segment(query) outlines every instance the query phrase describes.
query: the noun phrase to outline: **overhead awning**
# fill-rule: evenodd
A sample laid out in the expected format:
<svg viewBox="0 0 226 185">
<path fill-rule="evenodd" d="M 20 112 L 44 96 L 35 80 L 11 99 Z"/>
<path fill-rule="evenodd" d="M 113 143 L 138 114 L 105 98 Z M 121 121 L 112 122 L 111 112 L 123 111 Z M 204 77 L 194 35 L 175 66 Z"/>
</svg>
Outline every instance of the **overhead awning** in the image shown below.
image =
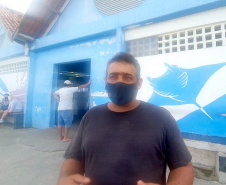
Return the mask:
<svg viewBox="0 0 226 185">
<path fill-rule="evenodd" d="M 33 0 L 30 5 L 28 9 L 24 15 L 20 13 L 13 10 L 8 9 L 6 12 L 8 11 L 10 13 L 5 13 L 5 19 L 4 16 L 0 15 L 1 19 L 3 17 L 3 21 L 6 20 L 8 21 L 3 22 L 4 26 L 9 30 L 11 39 L 17 42 L 22 44 L 26 43 L 30 43 L 34 41 L 34 40 L 44 36 L 47 35 L 63 11 L 70 1 L 71 0 Z"/>
</svg>

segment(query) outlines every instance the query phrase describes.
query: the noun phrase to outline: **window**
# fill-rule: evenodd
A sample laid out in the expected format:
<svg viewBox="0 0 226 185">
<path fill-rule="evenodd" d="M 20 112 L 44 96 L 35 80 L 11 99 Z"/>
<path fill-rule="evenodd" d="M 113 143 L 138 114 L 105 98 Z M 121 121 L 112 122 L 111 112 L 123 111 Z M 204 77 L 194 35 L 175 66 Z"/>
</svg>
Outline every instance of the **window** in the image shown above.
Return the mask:
<svg viewBox="0 0 226 185">
<path fill-rule="evenodd" d="M 217 31 L 221 30 L 221 25 L 216 25 L 215 27 L 214 25 L 214 30 Z"/>
<path fill-rule="evenodd" d="M 185 32 L 181 32 L 180 35 L 180 37 L 185 37 Z"/>
<path fill-rule="evenodd" d="M 180 51 L 185 51 L 185 46 L 181 46 L 180 49 Z"/>
<path fill-rule="evenodd" d="M 216 41 L 216 46 L 222 46 L 223 44 L 223 42 L 221 41 Z"/>
<path fill-rule="evenodd" d="M 169 42 L 165 42 L 165 47 L 168 47 L 169 46 Z"/>
<path fill-rule="evenodd" d="M 201 34 L 202 33 L 202 29 L 196 29 L 196 34 Z"/>
<path fill-rule="evenodd" d="M 188 31 L 188 36 L 193 36 L 193 30 L 189 30 L 191 31 Z"/>
<path fill-rule="evenodd" d="M 212 47 L 212 42 L 207 42 L 206 44 L 206 48 Z"/>
<path fill-rule="evenodd" d="M 211 27 L 206 27 L 205 29 L 205 33 L 207 33 L 211 32 Z"/>
<path fill-rule="evenodd" d="M 163 47 L 163 43 L 157 41 L 160 41 L 164 38 L 155 36 L 153 37 L 148 37 L 140 39 L 133 40 L 126 43 L 127 51 L 136 57 L 147 56 L 159 54 L 161 54 L 161 51 L 157 49 Z M 167 43 L 168 45 L 170 44 L 168 43 Z"/>
<path fill-rule="evenodd" d="M 166 35 L 165 38 L 165 40 L 169 40 L 169 35 Z"/>
<path fill-rule="evenodd" d="M 177 34 L 172 34 L 172 38 L 174 39 L 177 38 Z"/>
<path fill-rule="evenodd" d="M 211 35 L 207 35 L 205 36 L 206 40 L 211 40 L 212 39 L 212 35 L 210 34 Z"/>
<path fill-rule="evenodd" d="M 196 36 L 196 41 L 198 42 L 202 41 L 202 36 L 198 36 L 197 38 Z"/>
<path fill-rule="evenodd" d="M 188 43 L 193 43 L 194 41 L 194 39 L 192 38 L 188 38 Z"/>
<path fill-rule="evenodd" d="M 180 30 L 176 32 L 167 33 L 159 35 L 144 38 L 133 40 L 127 41 L 127 51 L 137 57 L 146 56 L 156 55 L 160 54 L 169 53 L 181 52 L 193 50 L 209 48 L 216 47 L 226 46 L 226 23 L 225 22 L 221 23 L 217 23 L 212 25 L 208 25 L 196 28 L 190 28 L 187 30 Z M 141 48 L 138 50 L 139 45 L 143 45 L 146 47 Z"/>
<path fill-rule="evenodd" d="M 194 50 L 194 45 L 189 45 L 188 48 L 190 50 Z"/>
<path fill-rule="evenodd" d="M 185 44 L 185 39 L 181 39 L 180 42 L 180 44 Z"/>
<path fill-rule="evenodd" d="M 202 49 L 203 47 L 203 43 L 199 44 L 197 44 L 197 49 Z"/>
<path fill-rule="evenodd" d="M 0 75 L 7 74 L 15 73 L 25 71 L 27 71 L 28 67 L 28 61 L 23 61 L 15 63 L 5 65 L 1 65 L 0 68 Z"/>
</svg>

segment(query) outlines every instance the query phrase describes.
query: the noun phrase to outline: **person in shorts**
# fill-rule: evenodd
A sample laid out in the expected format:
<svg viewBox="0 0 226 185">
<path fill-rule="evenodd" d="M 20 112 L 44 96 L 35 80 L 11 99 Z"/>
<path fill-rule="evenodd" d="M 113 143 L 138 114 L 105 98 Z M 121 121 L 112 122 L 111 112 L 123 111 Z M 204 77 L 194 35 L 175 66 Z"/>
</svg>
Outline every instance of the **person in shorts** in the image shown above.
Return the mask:
<svg viewBox="0 0 226 185">
<path fill-rule="evenodd" d="M 91 81 L 90 81 L 86 84 L 81 85 L 78 87 L 73 87 L 71 86 L 72 84 L 70 80 L 66 80 L 64 83 L 64 87 L 58 90 L 53 94 L 59 104 L 58 107 L 58 128 L 59 140 L 68 141 L 72 140 L 72 139 L 68 137 L 68 134 L 72 123 L 73 103 L 73 94 L 78 91 L 79 88 L 84 88 L 89 85 Z M 64 136 L 62 136 L 62 126 L 65 126 Z"/>
</svg>

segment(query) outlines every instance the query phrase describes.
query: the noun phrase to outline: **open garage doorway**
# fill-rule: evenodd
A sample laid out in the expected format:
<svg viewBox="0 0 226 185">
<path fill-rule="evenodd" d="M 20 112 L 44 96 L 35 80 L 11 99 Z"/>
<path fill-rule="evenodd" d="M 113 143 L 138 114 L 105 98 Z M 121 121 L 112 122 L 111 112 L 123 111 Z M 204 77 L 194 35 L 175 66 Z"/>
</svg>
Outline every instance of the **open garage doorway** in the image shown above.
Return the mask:
<svg viewBox="0 0 226 185">
<path fill-rule="evenodd" d="M 88 60 L 82 60 L 84 61 L 79 61 L 67 63 L 57 64 L 55 67 L 57 73 L 54 75 L 56 79 L 55 84 L 55 89 L 57 90 L 64 87 L 64 82 L 65 80 L 69 80 L 73 83 L 71 87 L 77 87 L 83 84 L 85 84 L 89 82 L 90 78 L 90 61 Z M 79 88 L 78 92 L 75 92 L 73 96 L 73 124 L 78 124 L 83 116 L 87 112 L 89 108 L 90 88 L 88 85 L 86 88 Z M 55 104 L 55 125 L 57 125 L 57 104 Z"/>
</svg>

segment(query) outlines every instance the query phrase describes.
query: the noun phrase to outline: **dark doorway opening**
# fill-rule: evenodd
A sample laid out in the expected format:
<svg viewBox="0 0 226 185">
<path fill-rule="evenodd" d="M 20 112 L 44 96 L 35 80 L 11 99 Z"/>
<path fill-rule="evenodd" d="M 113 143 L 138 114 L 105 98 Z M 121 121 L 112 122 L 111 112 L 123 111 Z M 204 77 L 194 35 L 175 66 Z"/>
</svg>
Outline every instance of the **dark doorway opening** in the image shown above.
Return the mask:
<svg viewBox="0 0 226 185">
<path fill-rule="evenodd" d="M 73 84 L 72 85 L 73 87 L 77 87 L 83 84 L 85 84 L 89 82 L 90 76 L 90 69 L 91 63 L 90 65 L 90 60 L 84 60 L 82 61 L 72 62 L 68 63 L 58 64 L 57 67 L 57 72 L 58 70 L 57 76 L 56 89 L 58 89 L 63 88 L 65 79 L 66 80 L 70 80 Z M 90 89 L 88 85 L 86 88 L 79 88 L 79 91 L 74 93 L 73 98 L 73 124 L 78 124 L 83 116 L 88 111 L 89 107 Z M 55 123 L 57 126 L 57 106 L 56 109 L 56 119 Z"/>
</svg>

